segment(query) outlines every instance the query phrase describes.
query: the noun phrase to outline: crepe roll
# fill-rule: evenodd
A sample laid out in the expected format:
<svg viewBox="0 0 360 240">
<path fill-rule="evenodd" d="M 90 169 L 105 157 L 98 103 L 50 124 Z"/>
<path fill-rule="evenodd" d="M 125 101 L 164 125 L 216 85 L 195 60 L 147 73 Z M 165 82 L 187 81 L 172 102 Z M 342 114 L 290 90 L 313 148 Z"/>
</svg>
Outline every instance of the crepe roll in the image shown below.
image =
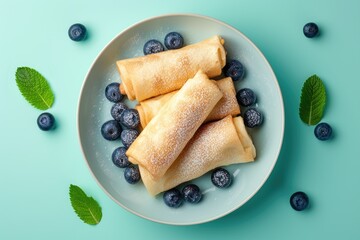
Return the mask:
<svg viewBox="0 0 360 240">
<path fill-rule="evenodd" d="M 167 170 L 180 154 L 183 149 L 223 95 L 215 83 L 208 79 L 207 75 L 200 71 L 193 78 L 188 80 L 180 90 L 162 107 L 158 113 L 143 130 L 126 152 L 130 162 L 137 164 L 148 170 L 154 180 L 161 178 Z"/>
<path fill-rule="evenodd" d="M 223 67 L 225 66 L 226 60 L 225 50 L 223 46 L 224 40 L 217 35 L 203 41 L 174 50 L 169 50 L 162 52 L 134 58 L 121 60 L 116 62 L 121 79 L 120 90 L 122 94 L 126 94 L 129 100 L 133 100 L 142 101 L 149 98 L 168 93 L 172 91 L 180 89 L 188 79 L 193 77 L 199 69 L 211 78 L 220 75 Z"/>
<path fill-rule="evenodd" d="M 146 169 L 140 166 L 140 172 L 143 183 L 150 194 L 154 196 L 162 192 L 177 186 L 182 183 L 192 180 L 201 176 L 209 171 L 218 167 L 232 164 L 252 162 L 256 156 L 256 151 L 251 139 L 246 130 L 241 116 L 233 118 L 229 116 L 221 120 L 205 124 L 200 127 L 176 160 L 167 171 L 159 180 L 155 181 Z"/>
<path fill-rule="evenodd" d="M 229 115 L 235 116 L 240 114 L 240 108 L 236 98 L 236 91 L 232 79 L 229 77 L 222 79 L 215 82 L 223 94 L 223 96 L 206 119 L 205 122 L 207 122 L 221 119 Z M 140 121 L 143 129 L 158 112 L 163 105 L 171 99 L 171 97 L 178 91 L 174 91 L 169 93 L 152 98 L 141 102 L 135 107 L 139 111 Z"/>
</svg>

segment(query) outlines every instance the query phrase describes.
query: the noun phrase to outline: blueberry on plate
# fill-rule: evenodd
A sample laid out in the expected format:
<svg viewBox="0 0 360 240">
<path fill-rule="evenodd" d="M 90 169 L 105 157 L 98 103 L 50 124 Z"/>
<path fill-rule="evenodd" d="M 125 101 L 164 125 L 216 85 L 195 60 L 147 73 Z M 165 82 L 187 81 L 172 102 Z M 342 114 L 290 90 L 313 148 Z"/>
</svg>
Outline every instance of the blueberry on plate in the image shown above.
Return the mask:
<svg viewBox="0 0 360 240">
<path fill-rule="evenodd" d="M 123 111 L 120 116 L 120 123 L 124 125 L 124 126 L 128 128 L 135 129 L 139 126 L 140 122 L 140 119 L 138 111 L 135 109 L 127 109 Z"/>
<path fill-rule="evenodd" d="M 55 119 L 53 115 L 51 113 L 45 112 L 41 114 L 40 114 L 37 119 L 37 124 L 40 129 L 44 131 L 46 131 L 50 130 L 54 127 L 55 123 Z"/>
<path fill-rule="evenodd" d="M 253 128 L 261 125 L 263 121 L 263 117 L 262 113 L 257 110 L 254 108 L 248 108 L 244 113 L 243 119 L 244 121 L 245 126 L 250 127 L 248 128 Z"/>
<path fill-rule="evenodd" d="M 126 167 L 124 171 L 124 177 L 127 182 L 131 184 L 134 184 L 138 182 L 141 178 L 139 169 L 137 165 L 132 165 L 127 167 Z"/>
<path fill-rule="evenodd" d="M 167 49 L 178 49 L 182 47 L 183 47 L 184 43 L 183 37 L 177 32 L 170 32 L 165 36 L 164 43 Z"/>
<path fill-rule="evenodd" d="M 174 188 L 164 192 L 163 196 L 163 200 L 166 205 L 172 208 L 177 208 L 181 206 L 183 202 L 183 198 L 180 191 L 178 189 Z"/>
<path fill-rule="evenodd" d="M 145 55 L 147 55 L 156 53 L 164 51 L 164 47 L 160 41 L 153 39 L 148 41 L 144 44 L 143 51 Z"/>
<path fill-rule="evenodd" d="M 120 168 L 124 168 L 129 166 L 130 164 L 130 163 L 127 156 L 126 155 L 126 150 L 128 150 L 124 147 L 119 147 L 115 149 L 112 154 L 112 160 L 114 164 L 115 165 Z"/>
<path fill-rule="evenodd" d="M 328 123 L 322 122 L 317 125 L 314 130 L 314 135 L 315 133 L 316 138 L 322 141 L 329 140 L 331 138 L 332 134 L 332 128 Z"/>
<path fill-rule="evenodd" d="M 245 69 L 243 65 L 237 60 L 230 60 L 225 66 L 223 70 L 226 77 L 231 77 L 233 81 L 237 81 L 243 79 L 243 78 L 245 74 Z"/>
<path fill-rule="evenodd" d="M 113 82 L 106 86 L 105 91 L 105 95 L 108 100 L 115 103 L 119 102 L 123 99 L 123 95 L 120 92 L 119 83 Z"/>
<path fill-rule="evenodd" d="M 122 131 L 122 129 L 119 123 L 115 120 L 109 120 L 102 125 L 101 129 L 101 133 L 104 138 L 111 141 L 115 140 L 119 138 Z"/>
<path fill-rule="evenodd" d="M 115 120 L 120 121 L 120 116 L 124 110 L 128 109 L 128 108 L 125 103 L 119 102 L 117 103 L 116 103 L 112 106 L 111 111 L 111 115 Z"/>
<path fill-rule="evenodd" d="M 299 191 L 292 194 L 290 198 L 290 204 L 293 209 L 297 211 L 301 211 L 307 208 L 309 204 L 309 199 L 307 195 L 303 192 Z"/>
<path fill-rule="evenodd" d="M 211 180 L 214 185 L 219 188 L 226 188 L 230 186 L 232 182 L 232 177 L 231 175 L 226 169 L 222 168 L 217 168 L 212 172 L 211 176 Z"/>
<path fill-rule="evenodd" d="M 85 26 L 79 23 L 77 23 L 72 25 L 71 25 L 68 31 L 68 34 L 71 40 L 76 41 L 80 41 L 84 40 L 86 36 L 86 31 L 87 33 Z"/>
<path fill-rule="evenodd" d="M 182 193 L 184 197 L 185 201 L 189 202 L 190 203 L 198 203 L 202 198 L 202 194 L 199 187 L 197 185 L 193 184 L 188 184 L 182 189 Z"/>
<path fill-rule="evenodd" d="M 312 38 L 318 35 L 319 31 L 317 24 L 316 24 L 312 22 L 305 24 L 303 28 L 303 32 L 306 37 L 308 38 Z"/>
<path fill-rule="evenodd" d="M 137 130 L 133 129 L 126 129 L 122 131 L 121 134 L 120 138 L 123 144 L 126 148 L 129 148 L 130 146 L 135 140 L 139 134 L 139 132 Z"/>
<path fill-rule="evenodd" d="M 255 94 L 251 89 L 247 88 L 243 88 L 238 91 L 236 95 L 237 100 L 240 105 L 243 106 L 247 107 L 252 105 L 256 102 L 256 98 L 257 99 Z"/>
</svg>

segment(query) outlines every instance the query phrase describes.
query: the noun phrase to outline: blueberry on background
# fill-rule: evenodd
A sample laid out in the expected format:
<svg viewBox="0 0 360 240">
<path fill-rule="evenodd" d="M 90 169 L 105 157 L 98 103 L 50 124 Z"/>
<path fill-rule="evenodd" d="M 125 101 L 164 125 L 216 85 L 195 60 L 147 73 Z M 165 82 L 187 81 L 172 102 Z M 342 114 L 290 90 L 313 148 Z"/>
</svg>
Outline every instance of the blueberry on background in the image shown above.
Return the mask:
<svg viewBox="0 0 360 240">
<path fill-rule="evenodd" d="M 129 148 L 130 146 L 135 140 L 139 134 L 140 133 L 136 130 L 132 129 L 126 129 L 122 131 L 121 134 L 120 138 L 123 144 L 126 148 Z"/>
<path fill-rule="evenodd" d="M 178 33 L 176 32 L 171 32 L 167 34 L 164 39 L 164 43 L 167 49 L 178 49 L 182 47 L 183 47 L 184 43 L 183 37 Z"/>
<path fill-rule="evenodd" d="M 55 119 L 53 115 L 51 113 L 45 112 L 38 116 L 37 121 L 38 126 L 41 130 L 46 131 L 50 130 L 54 127 L 55 123 Z"/>
<path fill-rule="evenodd" d="M 185 201 L 189 202 L 190 203 L 199 203 L 202 198 L 202 194 L 199 187 L 197 185 L 193 184 L 188 184 L 182 189 L 182 193 L 184 197 Z"/>
<path fill-rule="evenodd" d="M 72 25 L 71 25 L 68 31 L 68 34 L 71 40 L 76 41 L 80 41 L 84 40 L 86 36 L 86 31 L 87 33 L 85 26 L 79 23 L 77 23 Z"/>
<path fill-rule="evenodd" d="M 322 122 L 317 125 L 314 130 L 314 135 L 315 133 L 316 138 L 322 141 L 324 141 L 330 139 L 332 135 L 332 128 L 328 123 Z"/>
<path fill-rule="evenodd" d="M 254 108 L 250 108 L 245 111 L 243 118 L 245 126 L 250 127 L 248 128 L 253 128 L 261 125 L 263 121 L 263 116 L 259 111 Z"/>
<path fill-rule="evenodd" d="M 243 65 L 237 60 L 230 60 L 225 66 L 223 70 L 225 76 L 230 77 L 231 77 L 233 81 L 237 81 L 243 79 L 243 78 L 245 74 L 245 69 Z"/>
<path fill-rule="evenodd" d="M 115 120 L 109 120 L 102 125 L 101 129 L 101 133 L 104 138 L 111 141 L 115 140 L 119 138 L 122 131 L 122 129 L 119 123 Z"/>
<path fill-rule="evenodd" d="M 292 194 L 290 198 L 290 204 L 293 209 L 297 211 L 301 211 L 307 208 L 309 204 L 309 199 L 307 195 L 303 192 L 299 191 Z"/>
<path fill-rule="evenodd" d="M 257 99 L 255 94 L 251 89 L 247 88 L 242 88 L 244 89 L 241 89 L 237 92 L 236 97 L 238 102 L 241 106 L 245 106 L 245 107 L 253 105 L 256 101 L 256 99 Z"/>
<path fill-rule="evenodd" d="M 164 51 L 164 47 L 160 41 L 153 39 L 152 39 L 148 41 L 144 44 L 143 51 L 145 55 L 147 55 L 156 53 Z"/>
<path fill-rule="evenodd" d="M 127 182 L 131 184 L 134 184 L 138 182 L 141 178 L 139 169 L 137 165 L 132 165 L 127 167 L 126 167 L 124 171 L 124 177 Z"/>
<path fill-rule="evenodd" d="M 120 92 L 120 87 L 119 89 L 120 84 L 115 82 L 108 84 L 105 89 L 105 95 L 108 100 L 115 103 L 120 102 L 123 98 L 124 97 Z"/>
<path fill-rule="evenodd" d="M 232 177 L 231 175 L 226 169 L 222 168 L 217 168 L 215 169 L 214 169 L 211 175 L 211 180 L 214 185 L 219 188 L 226 188 L 230 186 L 232 182 Z"/>
<path fill-rule="evenodd" d="M 183 202 L 183 198 L 180 191 L 178 189 L 174 188 L 164 192 L 163 196 L 163 200 L 166 205 L 172 208 L 177 208 L 181 206 Z"/>
<path fill-rule="evenodd" d="M 126 155 L 126 150 L 128 150 L 124 147 L 119 147 L 115 149 L 112 154 L 112 160 L 115 165 L 120 168 L 124 168 L 129 166 L 130 164 L 130 163 L 127 156 Z"/>
<path fill-rule="evenodd" d="M 124 126 L 128 128 L 135 129 L 139 126 L 140 122 L 140 119 L 138 111 L 135 109 L 125 109 L 121 114 L 119 118 L 120 123 L 124 125 Z"/>
<path fill-rule="evenodd" d="M 318 27 L 315 23 L 311 22 L 306 24 L 305 24 L 303 28 L 303 32 L 306 37 L 311 38 L 312 38 L 318 35 L 319 31 Z"/>
<path fill-rule="evenodd" d="M 117 103 L 116 103 L 112 106 L 111 111 L 111 115 L 115 120 L 120 121 L 120 116 L 124 110 L 128 109 L 128 108 L 125 103 L 119 102 Z"/>
</svg>

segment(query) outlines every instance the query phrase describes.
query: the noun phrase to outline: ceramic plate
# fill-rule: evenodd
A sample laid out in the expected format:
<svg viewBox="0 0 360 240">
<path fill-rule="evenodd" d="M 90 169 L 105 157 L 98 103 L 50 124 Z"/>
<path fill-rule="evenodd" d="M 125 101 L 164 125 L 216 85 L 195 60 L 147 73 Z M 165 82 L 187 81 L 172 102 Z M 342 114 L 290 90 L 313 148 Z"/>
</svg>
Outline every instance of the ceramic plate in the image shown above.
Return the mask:
<svg viewBox="0 0 360 240">
<path fill-rule="evenodd" d="M 150 220 L 162 223 L 180 225 L 198 224 L 219 218 L 237 209 L 249 200 L 262 186 L 270 174 L 277 160 L 281 148 L 284 129 L 284 110 L 281 92 L 276 78 L 268 62 L 256 46 L 241 32 L 226 24 L 212 18 L 196 15 L 165 15 L 145 20 L 130 27 L 114 38 L 100 53 L 92 65 L 83 83 L 78 106 L 78 129 L 81 146 L 87 163 L 95 179 L 106 193 L 117 203 L 134 214 Z M 235 83 L 237 90 L 244 87 L 252 88 L 256 93 L 258 98 L 256 107 L 264 114 L 264 121 L 262 126 L 255 129 L 249 129 L 249 133 L 252 137 L 257 150 L 256 162 L 225 167 L 234 175 L 234 182 L 229 189 L 217 189 L 212 185 L 209 173 L 193 181 L 203 190 L 204 196 L 202 202 L 196 205 L 184 204 L 179 209 L 171 209 L 163 203 L 162 194 L 154 198 L 148 194 L 142 183 L 131 185 L 126 182 L 123 177 L 123 170 L 112 164 L 111 157 L 113 150 L 121 145 L 120 140 L 112 142 L 105 140 L 102 136 L 100 130 L 102 124 L 106 121 L 111 119 L 110 111 L 112 104 L 105 98 L 104 89 L 109 83 L 121 81 L 115 65 L 116 60 L 144 55 L 142 51 L 144 43 L 150 39 L 157 39 L 163 41 L 165 35 L 172 31 L 176 31 L 182 34 L 186 44 L 194 43 L 218 34 L 224 38 L 228 59 L 238 59 L 243 63 L 246 69 L 246 75 L 244 80 Z M 130 106 L 134 106 L 135 102 L 124 101 Z M 242 108 L 242 113 L 246 109 Z"/>
</svg>

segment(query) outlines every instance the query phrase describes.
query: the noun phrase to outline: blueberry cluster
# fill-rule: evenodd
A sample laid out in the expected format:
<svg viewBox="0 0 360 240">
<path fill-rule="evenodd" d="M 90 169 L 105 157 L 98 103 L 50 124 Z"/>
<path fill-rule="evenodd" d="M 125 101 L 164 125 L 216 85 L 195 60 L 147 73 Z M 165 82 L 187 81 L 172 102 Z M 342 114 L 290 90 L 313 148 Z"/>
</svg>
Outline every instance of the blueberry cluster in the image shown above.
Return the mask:
<svg viewBox="0 0 360 240">
<path fill-rule="evenodd" d="M 176 188 L 171 189 L 164 192 L 163 196 L 163 200 L 165 204 L 169 207 L 173 208 L 177 208 L 181 206 L 183 203 L 185 201 L 192 204 L 196 204 L 200 202 L 202 198 L 202 194 L 200 189 L 197 185 L 193 184 L 187 184 L 181 191 Z"/>
<path fill-rule="evenodd" d="M 164 41 L 164 46 L 159 40 L 153 39 L 149 40 L 144 44 L 143 51 L 144 55 L 147 55 L 157 53 L 164 51 L 165 51 L 165 47 L 170 50 L 173 49 L 178 49 L 184 46 L 184 40 L 181 34 L 177 32 L 170 32 L 165 36 Z"/>
</svg>

